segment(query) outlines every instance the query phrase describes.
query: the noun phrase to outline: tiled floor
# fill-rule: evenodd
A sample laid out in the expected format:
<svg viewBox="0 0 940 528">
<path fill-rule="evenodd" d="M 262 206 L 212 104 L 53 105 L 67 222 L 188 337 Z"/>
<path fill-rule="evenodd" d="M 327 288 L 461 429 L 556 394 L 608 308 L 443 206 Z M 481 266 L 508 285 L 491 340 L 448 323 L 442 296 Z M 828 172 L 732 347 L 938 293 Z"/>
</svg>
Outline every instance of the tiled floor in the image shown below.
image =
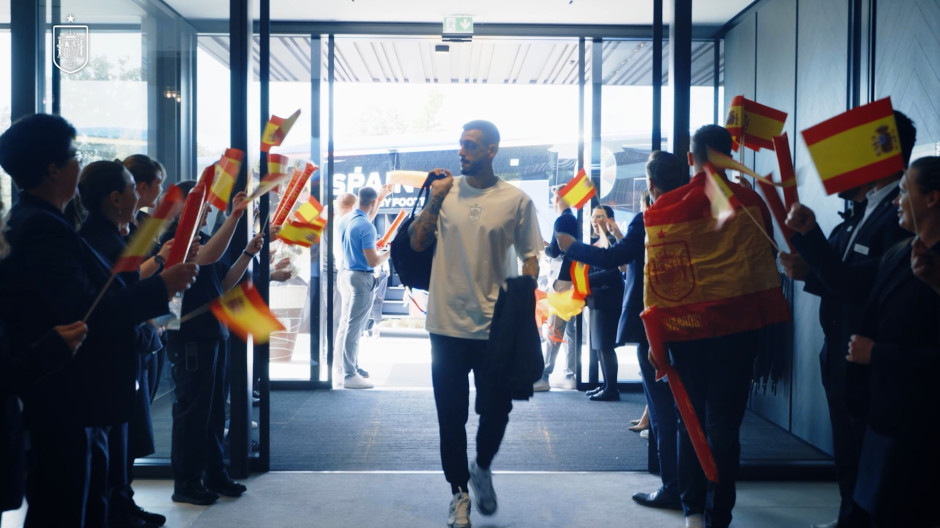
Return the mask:
<svg viewBox="0 0 940 528">
<path fill-rule="evenodd" d="M 235 528 L 240 527 L 280 528 L 298 527 L 355 528 L 374 526 L 397 528 L 443 528 L 450 496 L 448 486 L 439 472 L 328 473 L 273 472 L 246 479 L 250 491 L 238 499 L 224 499 L 212 506 L 202 507 L 173 503 L 170 499 L 173 482 L 161 480 L 138 481 L 135 485 L 137 501 L 146 509 L 166 514 L 169 527 Z M 493 517 L 483 517 L 474 511 L 471 517 L 476 528 L 579 528 L 599 526 L 610 527 L 683 527 L 681 513 L 649 509 L 637 505 L 628 498 L 634 491 L 655 490 L 659 479 L 648 474 L 616 472 L 562 473 L 501 473 L 497 471 L 494 480 L 499 498 L 499 510 Z M 805 482 L 745 482 L 738 485 L 738 499 L 732 526 L 739 528 L 807 528 L 810 524 L 833 519 L 837 511 L 838 493 L 835 483 Z M 4 514 L 2 528 L 22 527 L 22 511 Z"/>
</svg>

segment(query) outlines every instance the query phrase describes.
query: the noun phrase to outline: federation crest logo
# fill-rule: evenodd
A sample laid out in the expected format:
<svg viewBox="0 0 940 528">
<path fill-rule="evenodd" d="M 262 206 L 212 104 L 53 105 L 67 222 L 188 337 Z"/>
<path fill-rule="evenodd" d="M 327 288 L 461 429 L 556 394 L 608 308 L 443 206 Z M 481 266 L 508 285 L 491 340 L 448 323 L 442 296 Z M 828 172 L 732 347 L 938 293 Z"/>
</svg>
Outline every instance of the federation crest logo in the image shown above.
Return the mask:
<svg viewBox="0 0 940 528">
<path fill-rule="evenodd" d="M 892 153 L 895 149 L 895 145 L 897 145 L 898 141 L 894 132 L 889 126 L 885 125 L 879 127 L 875 130 L 875 134 L 872 138 L 872 146 L 877 156 L 879 156 Z"/>
<path fill-rule="evenodd" d="M 62 71 L 69 74 L 77 73 L 87 65 L 89 54 L 89 30 L 87 25 L 53 25 L 53 38 L 56 43 L 53 55 L 53 63 Z M 70 22 L 74 22 L 74 17 L 70 14 L 66 19 Z"/>
<path fill-rule="evenodd" d="M 477 205 L 470 206 L 469 215 L 469 220 L 474 223 L 478 223 L 480 220 L 482 212 L 482 208 Z"/>
<path fill-rule="evenodd" d="M 696 284 L 688 248 L 686 242 L 668 242 L 660 244 L 651 244 L 647 246 L 647 277 L 651 289 L 657 296 L 666 301 L 677 302 L 687 297 L 694 291 Z"/>
</svg>

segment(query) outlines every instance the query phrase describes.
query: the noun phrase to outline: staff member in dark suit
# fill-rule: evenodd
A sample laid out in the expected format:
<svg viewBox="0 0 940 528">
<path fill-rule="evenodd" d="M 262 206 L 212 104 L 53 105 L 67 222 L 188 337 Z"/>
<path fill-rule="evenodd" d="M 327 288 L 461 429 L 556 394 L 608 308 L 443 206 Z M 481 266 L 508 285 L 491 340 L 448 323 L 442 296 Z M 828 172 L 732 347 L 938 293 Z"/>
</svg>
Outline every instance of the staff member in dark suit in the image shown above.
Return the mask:
<svg viewBox="0 0 940 528">
<path fill-rule="evenodd" d="M 934 501 L 940 491 L 937 480 L 940 469 L 940 452 L 937 448 L 937 439 L 940 435 L 940 400 L 936 388 L 936 378 L 940 368 L 940 299 L 931 286 L 914 276 L 911 265 L 912 238 L 890 250 L 883 259 L 857 335 L 852 335 L 848 347 L 848 362 L 871 366 L 871 406 L 868 426 L 865 432 L 854 498 L 871 516 L 875 528 L 896 527 L 921 528 L 937 526 L 939 521 Z M 896 201 L 901 227 L 916 234 L 920 242 L 934 255 L 940 254 L 940 157 L 927 157 L 915 161 L 901 182 L 901 191 Z"/>
<path fill-rule="evenodd" d="M 820 353 L 821 376 L 827 397 L 833 434 L 833 452 L 840 489 L 841 504 L 837 521 L 823 526 L 845 528 L 869 526 L 867 516 L 852 500 L 862 439 L 867 421 L 869 402 L 868 367 L 846 363 L 844 351 L 850 332 L 859 322 L 869 291 L 864 285 L 871 284 L 877 269 L 877 263 L 887 250 L 909 235 L 898 226 L 893 201 L 898 194 L 898 183 L 903 171 L 875 182 L 867 192 L 865 205 L 853 207 L 851 216 L 833 231 L 827 243 L 811 209 L 801 204 L 794 204 L 786 224 L 797 232 L 791 239 L 799 254 L 781 254 L 780 259 L 785 271 L 791 278 L 806 280 L 806 291 L 821 296 L 820 319 L 826 340 Z M 916 131 L 911 120 L 902 113 L 895 111 L 904 166 L 908 164 L 916 139 Z M 842 197 L 858 201 L 864 189 L 845 192 Z"/>
<path fill-rule="evenodd" d="M 616 344 L 637 343 L 637 356 L 640 367 L 649 410 L 650 426 L 656 439 L 662 487 L 650 493 L 638 492 L 632 496 L 633 500 L 644 506 L 681 510 L 677 478 L 677 418 L 672 394 L 666 382 L 655 382 L 655 371 L 648 360 L 649 346 L 640 314 L 644 310 L 643 295 L 644 286 L 645 232 L 642 212 L 635 215 L 628 226 L 626 235 L 615 245 L 607 250 L 575 242 L 572 237 L 556 234 L 560 248 L 565 251 L 568 258 L 589 264 L 607 267 L 628 264 L 628 269 Z M 653 151 L 646 165 L 647 186 L 654 201 L 660 196 L 689 182 L 688 168 L 679 158 L 669 152 Z"/>
<path fill-rule="evenodd" d="M 0 306 L 0 316 L 9 338 L 27 425 L 31 433 L 31 452 L 26 492 L 29 505 L 25 527 L 77 527 L 106 525 L 107 504 L 103 486 L 89 490 L 89 480 L 104 481 L 100 471 L 92 475 L 88 461 L 93 454 L 100 456 L 107 443 L 98 443 L 97 427 L 125 420 L 134 391 L 134 372 L 127 376 L 128 350 L 135 324 L 166 312 L 169 298 L 189 285 L 198 271 L 195 265 L 179 265 L 131 288 L 122 288 L 117 278 L 87 320 L 88 338 L 76 354 L 59 354 L 54 361 L 31 353 L 30 346 L 56 325 L 83 319 L 111 274 L 106 262 L 77 233 L 62 212 L 76 194 L 80 155 L 73 145 L 76 130 L 63 118 L 39 113 L 17 121 L 0 138 L 0 163 L 22 192 L 10 213 L 7 236 L 12 250 L 0 275 L 0 293 L 4 299 L 15 299 Z"/>
</svg>

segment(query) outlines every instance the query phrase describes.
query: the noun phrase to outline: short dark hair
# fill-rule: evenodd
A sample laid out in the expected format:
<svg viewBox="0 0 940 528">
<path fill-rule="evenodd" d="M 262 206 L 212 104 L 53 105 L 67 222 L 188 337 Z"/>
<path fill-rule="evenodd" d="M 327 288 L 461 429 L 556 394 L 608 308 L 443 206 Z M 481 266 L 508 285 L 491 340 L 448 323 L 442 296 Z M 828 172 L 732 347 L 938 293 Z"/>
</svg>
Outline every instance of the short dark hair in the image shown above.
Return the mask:
<svg viewBox="0 0 940 528">
<path fill-rule="evenodd" d="M 463 127 L 464 132 L 471 130 L 480 130 L 486 147 L 491 144 L 500 144 L 500 134 L 496 125 L 489 121 L 483 120 L 474 120 L 465 124 Z"/>
<path fill-rule="evenodd" d="M 29 190 L 38 187 L 45 178 L 50 164 L 62 166 L 69 161 L 71 155 L 69 149 L 77 134 L 76 130 L 70 123 L 60 116 L 45 114 L 34 114 L 22 118 L 13 123 L 11 127 L 0 136 L 0 164 L 21 190 Z"/>
<path fill-rule="evenodd" d="M 102 213 L 102 204 L 113 191 L 123 192 L 126 184 L 123 174 L 126 169 L 118 159 L 113 161 L 96 161 L 86 166 L 81 173 L 78 188 L 82 203 L 89 213 Z"/>
<path fill-rule="evenodd" d="M 601 204 L 600 204 L 595 207 L 595 209 L 599 208 L 604 210 L 608 218 L 615 218 L 615 215 L 613 210 L 610 206 Z"/>
<path fill-rule="evenodd" d="M 157 173 L 164 173 L 164 178 L 167 178 L 161 164 L 148 156 L 143 154 L 134 154 L 127 157 L 123 160 L 123 165 L 129 170 L 137 184 L 144 183 L 149 185 L 153 183 L 156 178 Z"/>
<path fill-rule="evenodd" d="M 377 193 L 375 189 L 369 186 L 365 186 L 360 188 L 358 192 L 358 196 L 360 207 L 364 205 L 371 205 L 375 201 L 377 197 Z"/>
<path fill-rule="evenodd" d="M 899 135 L 899 141 L 901 148 L 904 167 L 908 168 L 912 154 L 916 141 L 916 129 L 912 120 L 906 115 L 900 111 L 894 110 L 894 116 Z"/>
<path fill-rule="evenodd" d="M 696 130 L 691 139 L 691 151 L 693 156 L 693 160 L 697 163 L 703 163 L 708 161 L 708 148 L 710 147 L 720 153 L 731 156 L 732 142 L 731 136 L 727 129 L 718 125 L 710 124 L 703 126 Z"/>
<path fill-rule="evenodd" d="M 688 165 L 671 153 L 657 150 L 652 152 L 645 167 L 647 174 L 657 188 L 664 192 L 668 192 L 688 183 L 690 178 L 689 177 Z"/>
<path fill-rule="evenodd" d="M 936 156 L 928 156 L 917 159 L 910 165 L 910 169 L 917 169 L 917 175 L 916 182 L 921 192 L 928 193 L 932 191 L 940 191 L 940 157 Z"/>
</svg>

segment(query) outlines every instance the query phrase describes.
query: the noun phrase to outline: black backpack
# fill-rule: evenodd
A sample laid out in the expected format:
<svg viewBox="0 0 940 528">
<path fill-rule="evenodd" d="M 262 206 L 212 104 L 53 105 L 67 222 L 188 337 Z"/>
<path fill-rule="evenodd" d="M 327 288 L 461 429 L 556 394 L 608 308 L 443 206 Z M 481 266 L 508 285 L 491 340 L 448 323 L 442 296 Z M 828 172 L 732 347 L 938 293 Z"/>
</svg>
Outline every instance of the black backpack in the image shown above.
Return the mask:
<svg viewBox="0 0 940 528">
<path fill-rule="evenodd" d="M 403 221 L 391 243 L 390 252 L 390 258 L 402 284 L 407 287 L 415 289 L 429 290 L 432 261 L 436 245 L 436 240 L 424 250 L 419 252 L 412 249 L 408 229 L 416 217 L 418 205 L 420 201 L 423 207 L 430 195 L 430 188 L 432 181 L 441 177 L 434 173 L 429 173 L 418 194 L 411 214 Z"/>
</svg>

